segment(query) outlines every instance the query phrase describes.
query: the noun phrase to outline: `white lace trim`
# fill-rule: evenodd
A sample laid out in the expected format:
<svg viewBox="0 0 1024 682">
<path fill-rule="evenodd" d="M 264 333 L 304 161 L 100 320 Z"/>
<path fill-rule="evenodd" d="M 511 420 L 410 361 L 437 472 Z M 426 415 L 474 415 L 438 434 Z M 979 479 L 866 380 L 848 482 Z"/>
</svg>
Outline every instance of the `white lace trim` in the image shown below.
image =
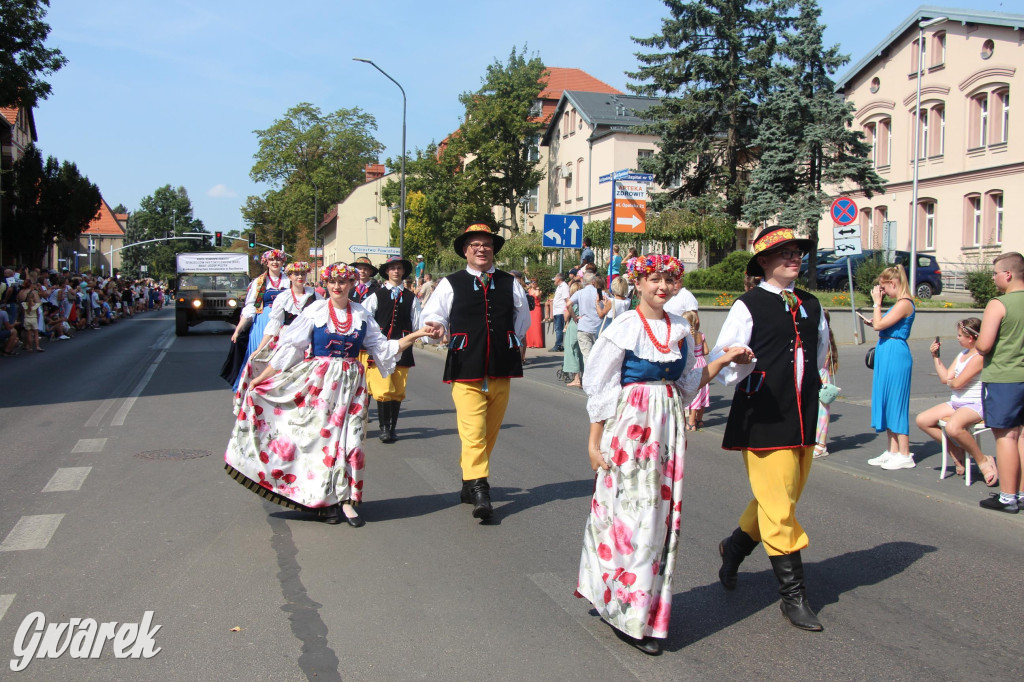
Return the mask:
<svg viewBox="0 0 1024 682">
<path fill-rule="evenodd" d="M 636 311 L 632 310 L 618 316 L 609 328 L 601 333 L 601 338 L 607 338 L 609 342 L 624 350 L 630 350 L 639 358 L 653 362 L 664 363 L 681 359 L 679 341 L 690 336 L 690 325 L 684 318 L 668 313 L 671 324 L 671 337 L 669 341 L 670 352 L 664 354 L 651 342 Z M 652 332 L 659 341 L 666 337 L 666 324 L 664 320 L 647 320 Z"/>
</svg>

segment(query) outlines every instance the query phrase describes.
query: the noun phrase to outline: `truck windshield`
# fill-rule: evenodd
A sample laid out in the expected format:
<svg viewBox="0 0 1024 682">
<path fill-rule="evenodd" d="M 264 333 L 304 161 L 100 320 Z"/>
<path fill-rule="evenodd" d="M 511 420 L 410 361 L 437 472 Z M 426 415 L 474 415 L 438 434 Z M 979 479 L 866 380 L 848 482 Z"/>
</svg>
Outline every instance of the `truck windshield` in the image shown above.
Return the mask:
<svg viewBox="0 0 1024 682">
<path fill-rule="evenodd" d="M 189 288 L 193 288 L 205 290 L 220 290 L 229 291 L 243 289 L 247 287 L 248 283 L 248 277 L 241 274 L 192 274 L 190 275 L 182 275 L 180 279 L 180 286 L 182 289 Z"/>
</svg>

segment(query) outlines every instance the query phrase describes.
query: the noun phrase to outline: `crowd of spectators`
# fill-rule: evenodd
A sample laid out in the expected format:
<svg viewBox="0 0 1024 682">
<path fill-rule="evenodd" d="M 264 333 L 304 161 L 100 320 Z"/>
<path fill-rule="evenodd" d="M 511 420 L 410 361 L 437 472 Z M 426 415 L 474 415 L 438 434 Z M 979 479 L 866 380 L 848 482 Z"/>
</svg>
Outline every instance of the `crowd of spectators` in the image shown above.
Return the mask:
<svg viewBox="0 0 1024 682">
<path fill-rule="evenodd" d="M 80 331 L 100 328 L 114 323 L 119 319 L 161 308 L 167 296 L 166 287 L 151 279 L 133 280 L 116 277 L 107 277 L 22 267 L 18 269 L 6 268 L 0 281 L 0 343 L 3 358 L 19 355 L 21 350 L 28 352 L 46 352 L 41 342 L 69 341 Z"/>
</svg>

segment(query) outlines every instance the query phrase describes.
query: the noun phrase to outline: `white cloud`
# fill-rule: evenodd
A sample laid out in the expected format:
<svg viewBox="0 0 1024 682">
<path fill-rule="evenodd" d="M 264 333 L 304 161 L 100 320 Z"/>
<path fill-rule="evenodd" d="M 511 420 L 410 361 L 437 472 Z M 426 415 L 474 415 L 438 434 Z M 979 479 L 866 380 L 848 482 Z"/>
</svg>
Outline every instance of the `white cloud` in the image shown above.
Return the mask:
<svg viewBox="0 0 1024 682">
<path fill-rule="evenodd" d="M 221 198 L 234 198 L 238 196 L 236 192 L 228 187 L 224 184 L 217 184 L 209 189 L 206 193 L 208 197 L 220 199 Z"/>
</svg>

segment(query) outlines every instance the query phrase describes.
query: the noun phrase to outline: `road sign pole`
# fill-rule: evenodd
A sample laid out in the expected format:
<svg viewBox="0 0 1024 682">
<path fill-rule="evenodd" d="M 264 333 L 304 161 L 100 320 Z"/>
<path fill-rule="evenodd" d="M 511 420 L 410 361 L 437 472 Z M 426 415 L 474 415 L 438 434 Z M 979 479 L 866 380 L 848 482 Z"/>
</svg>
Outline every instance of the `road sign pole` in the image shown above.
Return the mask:
<svg viewBox="0 0 1024 682">
<path fill-rule="evenodd" d="M 611 206 L 610 229 L 610 243 L 609 250 L 611 255 L 611 250 L 614 246 L 614 239 L 616 215 L 615 207 L 616 203 L 616 186 L 617 182 L 614 176 L 611 183 L 612 190 L 611 191 Z"/>
<path fill-rule="evenodd" d="M 863 342 L 862 324 L 857 314 L 856 308 L 854 284 L 852 269 L 852 261 L 849 255 L 847 257 L 848 285 L 850 296 L 850 301 L 853 325 L 854 344 L 861 345 Z"/>
</svg>

